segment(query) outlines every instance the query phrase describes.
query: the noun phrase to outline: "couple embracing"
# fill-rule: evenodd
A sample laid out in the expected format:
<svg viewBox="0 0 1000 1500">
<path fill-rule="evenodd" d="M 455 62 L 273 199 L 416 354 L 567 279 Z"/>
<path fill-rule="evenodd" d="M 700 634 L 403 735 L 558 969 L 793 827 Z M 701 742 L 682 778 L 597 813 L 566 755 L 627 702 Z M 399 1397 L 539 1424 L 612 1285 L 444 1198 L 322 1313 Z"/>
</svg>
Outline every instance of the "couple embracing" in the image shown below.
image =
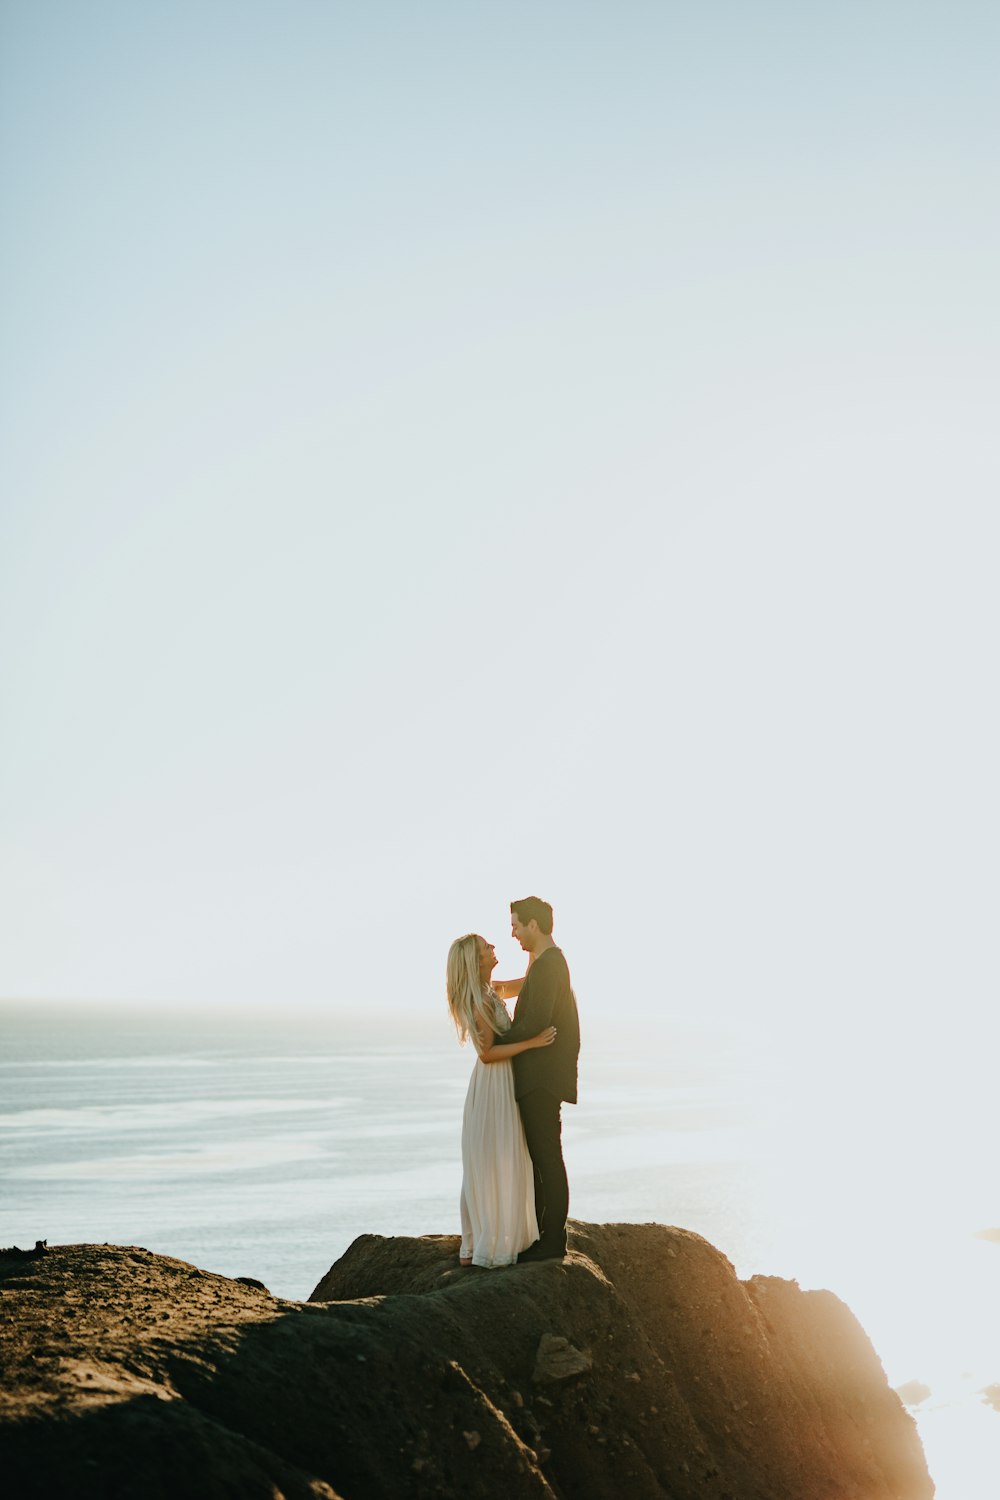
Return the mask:
<svg viewBox="0 0 1000 1500">
<path fill-rule="evenodd" d="M 535 896 L 511 903 L 511 933 L 529 957 L 524 979 L 491 982 L 497 961 L 493 944 L 473 933 L 453 942 L 447 962 L 447 1000 L 462 1043 L 471 1037 L 478 1055 L 465 1104 L 462 1139 L 461 1264 L 489 1267 L 564 1257 L 569 1190 L 561 1147 L 561 1103 L 576 1103 L 579 1021 L 566 960 L 552 938 L 553 908 Z M 512 1022 L 504 1000 L 517 998 Z"/>
</svg>

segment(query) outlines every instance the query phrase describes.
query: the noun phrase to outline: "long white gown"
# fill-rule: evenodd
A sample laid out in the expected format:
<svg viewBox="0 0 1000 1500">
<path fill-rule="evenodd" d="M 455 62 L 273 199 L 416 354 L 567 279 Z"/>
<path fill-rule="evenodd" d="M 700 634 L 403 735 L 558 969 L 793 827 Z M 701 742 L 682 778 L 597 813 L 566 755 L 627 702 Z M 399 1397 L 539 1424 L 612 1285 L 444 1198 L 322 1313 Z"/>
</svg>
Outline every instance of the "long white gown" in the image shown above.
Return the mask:
<svg viewBox="0 0 1000 1500">
<path fill-rule="evenodd" d="M 477 1058 L 470 1082 L 464 1109 L 462 1138 L 463 1180 L 460 1204 L 462 1235 L 460 1255 L 477 1266 L 490 1268 L 514 1264 L 518 1254 L 538 1238 L 534 1199 L 533 1169 L 515 1096 L 511 1060 L 487 1064 Z M 512 1023 L 502 1002 L 491 994 L 495 1012 L 494 1030 L 501 1035 Z"/>
</svg>

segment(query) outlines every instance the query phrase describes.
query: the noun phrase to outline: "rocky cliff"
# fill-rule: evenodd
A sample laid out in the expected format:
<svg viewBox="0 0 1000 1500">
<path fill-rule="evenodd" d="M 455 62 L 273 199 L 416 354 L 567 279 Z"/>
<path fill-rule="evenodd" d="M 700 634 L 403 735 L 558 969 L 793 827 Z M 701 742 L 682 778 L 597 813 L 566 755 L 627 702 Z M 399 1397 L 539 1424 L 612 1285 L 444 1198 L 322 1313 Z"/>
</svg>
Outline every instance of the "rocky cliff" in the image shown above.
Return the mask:
<svg viewBox="0 0 1000 1500">
<path fill-rule="evenodd" d="M 144 1250 L 107 1246 L 63 1246 L 35 1259 L 0 1257 L 0 1473 L 18 1496 L 158 1497 L 339 1497 L 344 1500 L 444 1497 L 693 1500 L 923 1500 L 933 1494 L 915 1429 L 856 1319 L 833 1295 L 765 1277 L 741 1283 L 724 1257 L 696 1235 L 658 1225 L 576 1225 L 567 1261 L 492 1272 L 459 1269 L 455 1238 L 385 1239 L 365 1235 L 333 1266 L 306 1303 L 277 1300 L 258 1285 L 228 1280 Z"/>
</svg>

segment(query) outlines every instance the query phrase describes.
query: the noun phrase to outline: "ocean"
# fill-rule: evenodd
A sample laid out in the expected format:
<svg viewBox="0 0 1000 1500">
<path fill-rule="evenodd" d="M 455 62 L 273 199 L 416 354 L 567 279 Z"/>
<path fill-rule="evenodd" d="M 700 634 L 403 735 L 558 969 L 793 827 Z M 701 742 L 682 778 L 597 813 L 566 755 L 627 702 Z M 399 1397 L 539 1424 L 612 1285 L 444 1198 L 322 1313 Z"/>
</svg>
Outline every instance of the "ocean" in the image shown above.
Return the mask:
<svg viewBox="0 0 1000 1500">
<path fill-rule="evenodd" d="M 10 1005 L 0 1008 L 0 1244 L 103 1242 L 140 1245 L 226 1275 L 256 1277 L 278 1296 L 304 1299 L 356 1236 L 458 1233 L 461 1111 L 474 1055 L 460 1048 L 445 1016 L 203 1012 Z M 826 1286 L 847 1301 L 871 1337 L 893 1385 L 917 1380 L 931 1391 L 914 1410 L 940 1500 L 995 1500 L 1000 1491 L 1000 1415 L 986 1392 L 1000 1380 L 1000 1244 L 976 1236 L 990 1200 L 951 1194 L 943 1214 L 928 1214 L 926 1180 L 912 1154 L 860 1148 L 861 1137 L 821 1128 L 822 1111 L 749 1051 L 747 1039 L 679 1029 L 650 1036 L 635 1028 L 584 1027 L 579 1106 L 563 1109 L 572 1216 L 588 1221 L 664 1222 L 695 1230 L 729 1256 L 741 1278 L 760 1273 L 795 1277 L 803 1287 Z"/>
</svg>

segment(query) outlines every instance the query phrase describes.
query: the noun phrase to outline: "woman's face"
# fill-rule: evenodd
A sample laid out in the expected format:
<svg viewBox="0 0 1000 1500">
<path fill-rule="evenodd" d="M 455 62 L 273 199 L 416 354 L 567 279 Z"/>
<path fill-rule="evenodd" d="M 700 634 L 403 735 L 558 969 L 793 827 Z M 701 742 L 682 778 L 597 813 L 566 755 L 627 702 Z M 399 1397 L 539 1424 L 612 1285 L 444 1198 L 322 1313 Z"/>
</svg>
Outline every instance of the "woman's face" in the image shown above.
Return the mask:
<svg viewBox="0 0 1000 1500">
<path fill-rule="evenodd" d="M 479 975 L 482 982 L 488 982 L 492 973 L 498 962 L 496 957 L 494 945 L 487 942 L 484 938 L 477 936 L 476 940 L 479 966 Z"/>
</svg>

